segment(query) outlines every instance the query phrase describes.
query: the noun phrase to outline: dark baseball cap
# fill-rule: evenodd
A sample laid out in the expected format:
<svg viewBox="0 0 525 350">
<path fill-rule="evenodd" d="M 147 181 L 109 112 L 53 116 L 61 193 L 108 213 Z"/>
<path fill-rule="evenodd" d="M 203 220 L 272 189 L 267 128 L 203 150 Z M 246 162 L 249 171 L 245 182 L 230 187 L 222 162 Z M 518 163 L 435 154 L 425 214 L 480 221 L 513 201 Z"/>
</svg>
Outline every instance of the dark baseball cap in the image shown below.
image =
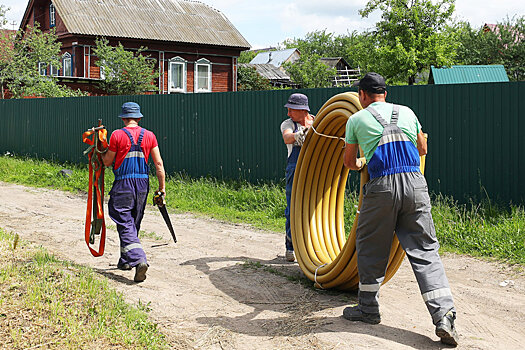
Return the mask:
<svg viewBox="0 0 525 350">
<path fill-rule="evenodd" d="M 373 72 L 368 72 L 363 78 L 352 86 L 358 86 L 360 90 L 363 90 L 371 93 L 382 94 L 386 92 L 386 84 L 384 78 L 380 74 Z"/>
</svg>

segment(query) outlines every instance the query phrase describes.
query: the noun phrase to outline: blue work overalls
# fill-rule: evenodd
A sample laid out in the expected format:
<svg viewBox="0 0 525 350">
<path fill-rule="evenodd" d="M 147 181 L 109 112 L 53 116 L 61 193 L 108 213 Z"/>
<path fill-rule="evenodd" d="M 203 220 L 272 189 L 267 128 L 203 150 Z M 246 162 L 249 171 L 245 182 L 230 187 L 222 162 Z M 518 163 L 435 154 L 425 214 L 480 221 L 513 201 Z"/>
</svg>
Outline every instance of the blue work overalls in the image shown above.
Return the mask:
<svg viewBox="0 0 525 350">
<path fill-rule="evenodd" d="M 405 251 L 418 283 L 422 296 L 435 324 L 450 310 L 455 311 L 452 295 L 438 251 L 439 247 L 431 214 L 430 200 L 426 181 L 420 170 L 420 159 L 418 149 L 407 136 L 397 125 L 399 114 L 399 106 L 394 105 L 390 125 L 370 105 L 367 109 L 384 128 L 379 144 L 368 164 L 368 169 L 371 179 L 363 188 L 363 199 L 358 222 L 356 244 L 358 258 L 359 286 L 359 306 L 362 311 L 368 313 L 379 313 L 378 295 L 381 284 L 384 279 L 393 238 L 394 231 L 401 245 Z"/>
<path fill-rule="evenodd" d="M 127 135 L 131 142 L 131 147 L 122 163 L 117 169 L 113 169 L 115 178 L 110 194 L 110 199 L 108 204 L 109 210 L 109 215 L 116 224 L 120 240 L 120 258 L 118 264 L 120 265 L 129 264 L 132 268 L 140 263 L 147 263 L 146 256 L 138 237 L 141 222 L 143 217 L 149 190 L 149 178 L 148 174 L 149 170 L 141 145 L 145 130 L 142 128 L 137 143 L 135 143 L 130 132 L 124 128 L 123 130 Z"/>
<path fill-rule="evenodd" d="M 301 147 L 299 146 L 293 146 L 292 151 L 290 155 L 287 160 L 286 173 L 285 171 L 286 183 L 286 194 L 287 206 L 285 210 L 286 225 L 285 227 L 286 231 L 286 235 L 285 240 L 286 250 L 294 250 L 292 242 L 291 232 L 290 217 L 290 205 L 292 189 L 295 170 L 297 161 L 300 153 Z M 294 122 L 294 128 L 293 132 L 296 133 L 298 130 L 298 126 L 296 122 Z"/>
</svg>

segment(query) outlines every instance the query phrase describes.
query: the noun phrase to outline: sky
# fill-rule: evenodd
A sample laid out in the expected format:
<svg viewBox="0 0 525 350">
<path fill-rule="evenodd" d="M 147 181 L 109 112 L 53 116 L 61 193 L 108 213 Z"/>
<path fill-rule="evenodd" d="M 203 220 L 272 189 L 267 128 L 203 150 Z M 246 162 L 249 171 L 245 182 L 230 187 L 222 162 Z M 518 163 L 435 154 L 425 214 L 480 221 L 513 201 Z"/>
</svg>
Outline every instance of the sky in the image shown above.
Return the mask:
<svg viewBox="0 0 525 350">
<path fill-rule="evenodd" d="M 287 39 L 304 38 L 307 33 L 318 30 L 325 30 L 330 33 L 343 34 L 356 30 L 359 32 L 373 27 L 380 17 L 378 12 L 373 13 L 367 18 L 363 18 L 358 14 L 358 10 L 363 8 L 368 0 L 254 0 L 250 1 L 242 0 L 199 0 L 202 2 L 222 12 L 233 24 L 251 45 L 253 49 L 257 49 L 276 46 Z M 467 21 L 475 28 L 480 27 L 486 23 L 498 23 L 509 17 L 525 15 L 525 0 L 456 0 L 455 19 Z M 6 14 L 9 20 L 8 29 L 18 29 L 19 24 L 29 0 L 0 0 L 0 3 L 12 9 Z"/>
</svg>

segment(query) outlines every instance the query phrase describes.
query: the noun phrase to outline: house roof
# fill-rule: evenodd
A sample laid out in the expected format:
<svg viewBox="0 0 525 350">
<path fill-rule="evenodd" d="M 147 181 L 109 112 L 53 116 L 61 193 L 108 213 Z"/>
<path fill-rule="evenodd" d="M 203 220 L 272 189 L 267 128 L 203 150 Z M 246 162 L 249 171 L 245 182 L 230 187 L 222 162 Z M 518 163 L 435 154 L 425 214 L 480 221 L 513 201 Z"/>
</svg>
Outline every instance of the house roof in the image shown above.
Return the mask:
<svg viewBox="0 0 525 350">
<path fill-rule="evenodd" d="M 269 80 L 274 81 L 278 80 L 279 81 L 290 81 L 290 76 L 278 68 L 271 64 L 249 64 L 239 64 L 242 66 L 255 68 L 258 74 Z"/>
<path fill-rule="evenodd" d="M 503 65 L 466 65 L 462 66 L 453 66 L 445 68 L 437 68 L 432 65 L 429 80 L 429 84 L 455 84 L 470 83 L 493 82 L 508 82 L 509 80 L 507 74 Z"/>
<path fill-rule="evenodd" d="M 319 60 L 324 64 L 331 68 L 336 68 L 337 64 L 340 62 L 342 62 L 345 67 L 350 67 L 349 65 L 344 58 L 340 57 L 324 57 Z"/>
<path fill-rule="evenodd" d="M 277 67 L 281 67 L 283 63 L 287 60 L 292 56 L 294 52 L 298 51 L 295 47 L 290 49 L 271 51 L 261 52 L 256 55 L 250 62 L 250 64 L 271 64 Z"/>
<path fill-rule="evenodd" d="M 74 34 L 167 41 L 223 46 L 250 49 L 250 45 L 229 20 L 219 11 L 199 1 L 183 0 L 52 0 L 54 5 L 68 32 Z M 21 25 L 25 25 L 31 6 L 40 0 L 30 0 Z"/>
</svg>

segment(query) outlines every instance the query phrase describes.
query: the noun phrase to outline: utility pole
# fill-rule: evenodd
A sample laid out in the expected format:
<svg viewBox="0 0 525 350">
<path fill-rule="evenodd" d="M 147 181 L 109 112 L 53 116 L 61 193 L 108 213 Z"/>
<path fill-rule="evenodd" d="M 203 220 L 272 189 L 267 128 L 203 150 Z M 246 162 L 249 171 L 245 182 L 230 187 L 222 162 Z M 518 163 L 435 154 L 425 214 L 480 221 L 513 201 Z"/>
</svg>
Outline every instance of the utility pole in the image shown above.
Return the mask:
<svg viewBox="0 0 525 350">
<path fill-rule="evenodd" d="M 17 23 L 14 19 L 13 22 L 12 20 L 10 24 L 13 26 L 13 30 L 15 30 L 15 27 Z"/>
</svg>

